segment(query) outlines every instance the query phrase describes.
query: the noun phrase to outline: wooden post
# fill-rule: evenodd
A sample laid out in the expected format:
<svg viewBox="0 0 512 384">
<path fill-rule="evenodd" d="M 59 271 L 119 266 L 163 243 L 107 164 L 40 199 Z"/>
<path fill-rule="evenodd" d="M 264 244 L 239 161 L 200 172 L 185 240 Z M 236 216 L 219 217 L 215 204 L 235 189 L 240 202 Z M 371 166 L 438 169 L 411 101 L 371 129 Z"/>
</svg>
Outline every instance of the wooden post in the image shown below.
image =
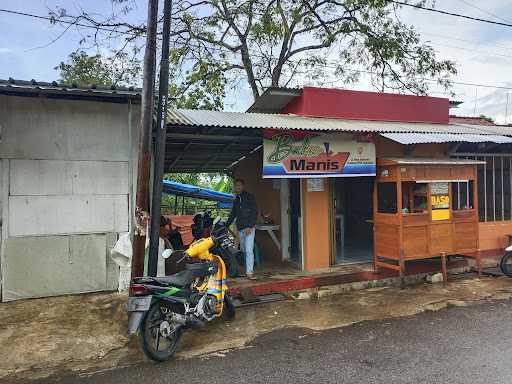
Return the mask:
<svg viewBox="0 0 512 384">
<path fill-rule="evenodd" d="M 380 273 L 380 269 L 378 265 L 378 256 L 376 250 L 377 249 L 376 244 L 376 231 L 375 233 L 376 214 L 378 211 L 378 186 L 377 177 L 374 184 L 373 197 L 372 195 L 373 201 L 373 264 L 374 272 L 376 273 Z"/>
<path fill-rule="evenodd" d="M 150 235 L 148 270 L 148 276 L 157 276 L 158 253 L 160 237 L 159 230 L 160 226 L 161 208 L 162 192 L 163 188 L 162 181 L 164 170 L 166 136 L 167 130 L 167 124 L 166 120 L 167 112 L 168 88 L 169 78 L 169 54 L 170 34 L 171 20 L 172 0 L 165 0 L 164 3 L 161 58 L 160 64 L 159 93 L 157 109 L 157 124 L 155 138 L 155 148 L 153 172 L 153 182 L 151 212 Z"/>
<path fill-rule="evenodd" d="M 441 266 L 443 278 L 443 282 L 446 283 L 447 283 L 448 279 L 447 272 L 446 253 L 447 252 L 441 252 Z"/>
<path fill-rule="evenodd" d="M 146 228 L 149 215 L 149 190 L 150 168 L 150 140 L 153 118 L 154 89 L 156 60 L 156 43 L 158 8 L 158 0 L 149 0 L 148 5 L 148 13 L 146 43 L 144 59 L 143 82 L 139 144 L 138 155 L 137 186 L 135 208 L 135 217 L 131 278 L 139 277 L 143 275 L 144 267 L 144 259 L 146 236 Z"/>
</svg>

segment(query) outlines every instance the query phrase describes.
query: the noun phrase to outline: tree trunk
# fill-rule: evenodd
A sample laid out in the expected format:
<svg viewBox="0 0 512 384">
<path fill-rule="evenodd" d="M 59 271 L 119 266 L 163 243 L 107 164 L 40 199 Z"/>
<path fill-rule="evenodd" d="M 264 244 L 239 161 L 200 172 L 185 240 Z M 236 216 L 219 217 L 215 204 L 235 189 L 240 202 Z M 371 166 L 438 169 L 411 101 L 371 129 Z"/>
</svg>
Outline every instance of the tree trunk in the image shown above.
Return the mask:
<svg viewBox="0 0 512 384">
<path fill-rule="evenodd" d="M 253 102 L 260 96 L 260 93 L 256 81 L 253 70 L 252 62 L 250 56 L 246 43 L 245 45 L 244 43 L 241 50 L 242 62 L 247 75 L 247 80 L 251 88 L 253 95 Z"/>
</svg>

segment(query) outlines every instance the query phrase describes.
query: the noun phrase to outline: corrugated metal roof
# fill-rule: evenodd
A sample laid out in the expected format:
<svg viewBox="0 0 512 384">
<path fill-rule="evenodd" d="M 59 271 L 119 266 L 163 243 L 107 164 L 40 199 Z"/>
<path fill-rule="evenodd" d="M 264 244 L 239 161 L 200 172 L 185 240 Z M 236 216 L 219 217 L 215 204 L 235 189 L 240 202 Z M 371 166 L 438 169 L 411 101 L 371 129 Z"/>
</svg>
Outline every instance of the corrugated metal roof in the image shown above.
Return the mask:
<svg viewBox="0 0 512 384">
<path fill-rule="evenodd" d="M 111 99 L 115 98 L 122 99 L 129 99 L 140 100 L 141 96 L 141 90 L 137 88 L 133 87 L 103 86 L 99 85 L 90 85 L 86 87 L 79 86 L 76 84 L 64 84 L 56 82 L 39 82 L 35 80 L 26 81 L 24 80 L 16 80 L 11 78 L 7 80 L 0 79 L 0 94 L 22 94 L 20 95 L 36 94 L 57 95 L 63 97 L 69 96 L 71 98 L 85 98 L 89 97 Z"/>
<path fill-rule="evenodd" d="M 400 133 L 438 133 L 461 134 L 504 135 L 512 135 L 512 127 L 485 126 L 457 124 L 436 124 L 418 123 L 375 121 L 351 120 L 279 114 L 250 113 L 196 110 L 170 110 L 168 117 L 168 123 L 173 125 L 223 127 L 260 129 L 265 128 L 310 130 L 335 131 L 389 133 L 393 132 Z"/>
<path fill-rule="evenodd" d="M 477 143 L 488 142 L 500 144 L 508 143 L 512 143 L 512 138 L 510 137 L 498 135 L 468 134 L 437 133 L 436 133 L 382 133 L 381 135 L 396 142 L 403 144 L 439 143 L 454 142 L 460 142 Z"/>
<path fill-rule="evenodd" d="M 397 158 L 387 158 L 387 157 L 381 160 L 386 161 L 390 161 L 397 164 L 402 165 L 466 165 L 485 164 L 485 161 L 471 160 L 464 159 L 446 158 L 425 158 L 419 157 Z"/>
</svg>

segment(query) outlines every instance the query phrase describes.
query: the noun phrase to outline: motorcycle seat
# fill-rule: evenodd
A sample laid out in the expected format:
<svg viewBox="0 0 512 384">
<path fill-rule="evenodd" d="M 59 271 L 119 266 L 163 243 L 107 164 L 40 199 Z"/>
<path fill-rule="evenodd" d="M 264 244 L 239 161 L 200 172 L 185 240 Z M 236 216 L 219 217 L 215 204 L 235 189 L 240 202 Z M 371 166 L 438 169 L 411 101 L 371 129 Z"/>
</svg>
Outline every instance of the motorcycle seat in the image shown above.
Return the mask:
<svg viewBox="0 0 512 384">
<path fill-rule="evenodd" d="M 181 288 L 185 287 L 191 284 L 194 279 L 194 275 L 190 271 L 186 270 L 172 275 L 159 277 L 153 277 L 154 281 L 161 285 L 168 286 L 173 286 Z"/>
</svg>

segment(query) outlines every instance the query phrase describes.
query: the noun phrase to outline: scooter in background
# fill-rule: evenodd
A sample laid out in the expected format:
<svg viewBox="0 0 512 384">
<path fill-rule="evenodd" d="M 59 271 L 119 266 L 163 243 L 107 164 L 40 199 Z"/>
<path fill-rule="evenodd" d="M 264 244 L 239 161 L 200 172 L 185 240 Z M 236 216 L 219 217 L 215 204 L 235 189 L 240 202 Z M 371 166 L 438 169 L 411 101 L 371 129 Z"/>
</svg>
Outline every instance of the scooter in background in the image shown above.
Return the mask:
<svg viewBox="0 0 512 384">
<path fill-rule="evenodd" d="M 499 265 L 502 272 L 507 276 L 512 278 L 512 244 L 508 244 L 510 245 L 505 249 L 505 253 L 502 257 Z"/>
</svg>

